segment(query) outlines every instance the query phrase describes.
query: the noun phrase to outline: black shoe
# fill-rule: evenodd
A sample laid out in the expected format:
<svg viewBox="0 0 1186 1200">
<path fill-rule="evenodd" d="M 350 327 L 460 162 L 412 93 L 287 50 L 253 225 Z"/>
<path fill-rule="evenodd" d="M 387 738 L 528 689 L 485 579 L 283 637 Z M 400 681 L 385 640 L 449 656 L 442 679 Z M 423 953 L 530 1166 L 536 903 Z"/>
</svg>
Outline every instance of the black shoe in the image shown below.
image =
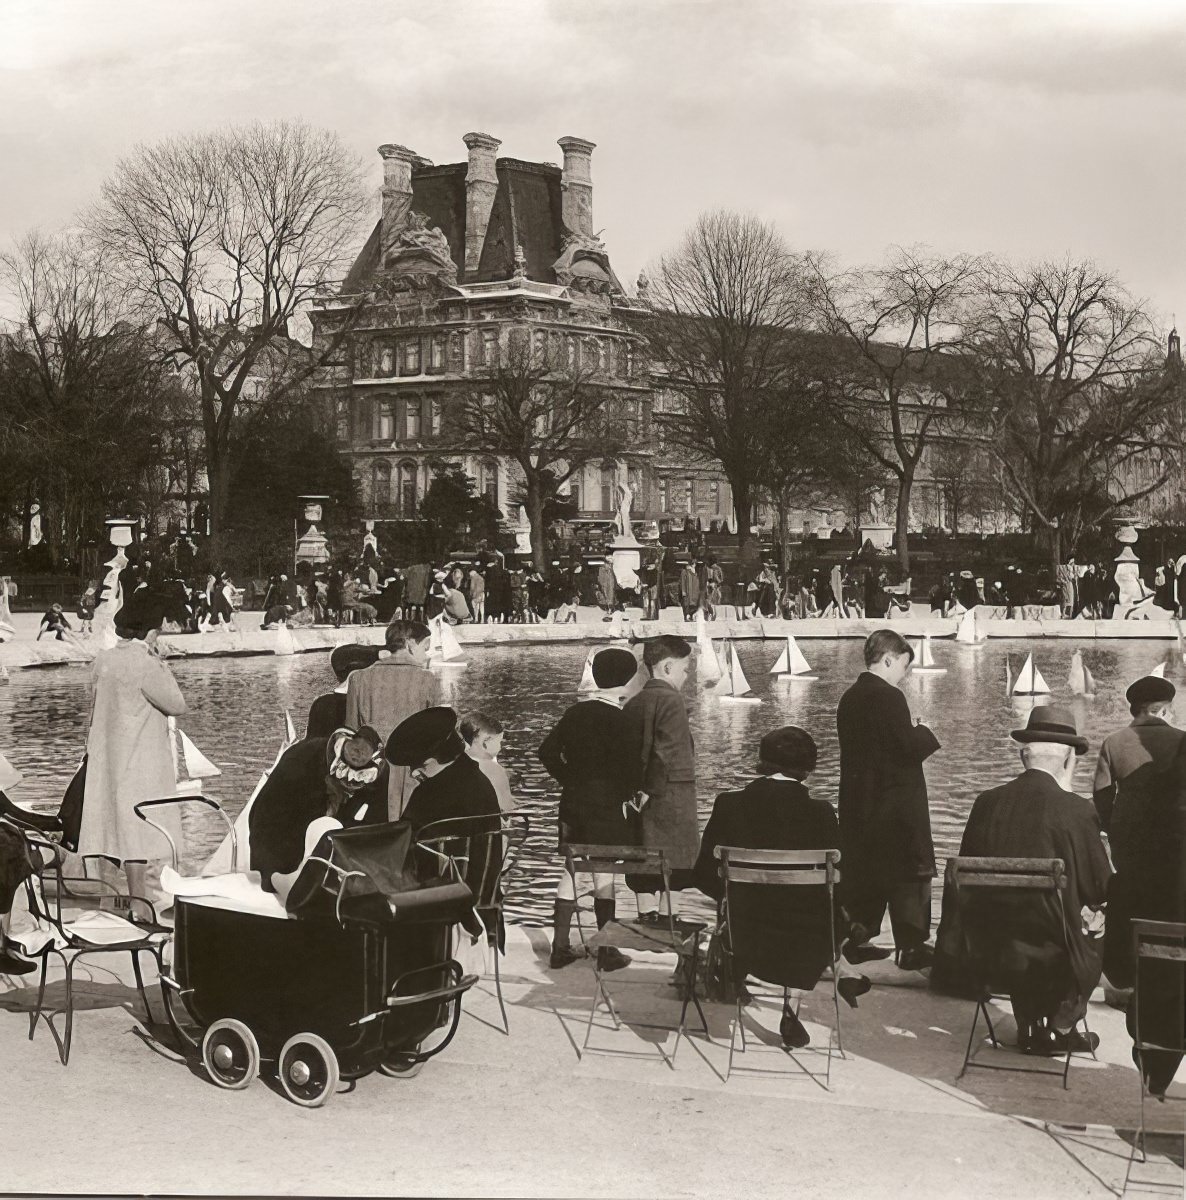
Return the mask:
<svg viewBox="0 0 1186 1200">
<path fill-rule="evenodd" d="M 632 960 L 615 947 L 609 946 L 598 947 L 597 954 L 597 964 L 600 971 L 607 972 L 621 969 L 629 965 Z"/>
<path fill-rule="evenodd" d="M 6 950 L 0 949 L 0 974 L 11 975 L 15 976 L 28 974 L 36 970 L 37 964 L 10 955 Z"/>
<path fill-rule="evenodd" d="M 1100 1043 L 1099 1035 L 1093 1032 L 1085 1034 L 1076 1029 L 1065 1033 L 1055 1030 L 1051 1031 L 1057 1051 L 1061 1053 L 1094 1053 Z"/>
<path fill-rule="evenodd" d="M 1021 1047 L 1024 1054 L 1035 1056 L 1055 1057 L 1066 1053 L 1065 1046 L 1059 1047 L 1054 1031 L 1041 1024 L 1036 1024 L 1030 1027 L 1021 1040 Z"/>
<path fill-rule="evenodd" d="M 890 949 L 873 945 L 869 943 L 854 944 L 850 939 L 844 946 L 843 955 L 847 962 L 853 965 L 859 965 L 869 961 L 886 960 L 894 953 Z"/>
<path fill-rule="evenodd" d="M 792 1049 L 805 1048 L 810 1042 L 810 1035 L 797 1016 L 789 1010 L 784 1010 L 780 1023 L 779 1032 L 783 1045 Z"/>
<path fill-rule="evenodd" d="M 658 926 L 660 923 L 660 914 L 656 911 L 639 914 L 637 918 L 637 924 L 645 926 Z"/>
<path fill-rule="evenodd" d="M 580 960 L 583 956 L 580 952 L 576 951 L 570 946 L 552 946 L 549 962 L 549 969 L 558 970 Z"/>
<path fill-rule="evenodd" d="M 900 969 L 906 971 L 922 971 L 930 968 L 932 964 L 933 950 L 929 945 L 923 945 L 911 947 L 900 951 L 897 964 Z"/>
<path fill-rule="evenodd" d="M 858 1007 L 857 998 L 870 990 L 871 984 L 869 978 L 863 975 L 841 977 L 837 982 L 837 991 L 840 997 L 851 1007 L 855 1009 Z"/>
</svg>

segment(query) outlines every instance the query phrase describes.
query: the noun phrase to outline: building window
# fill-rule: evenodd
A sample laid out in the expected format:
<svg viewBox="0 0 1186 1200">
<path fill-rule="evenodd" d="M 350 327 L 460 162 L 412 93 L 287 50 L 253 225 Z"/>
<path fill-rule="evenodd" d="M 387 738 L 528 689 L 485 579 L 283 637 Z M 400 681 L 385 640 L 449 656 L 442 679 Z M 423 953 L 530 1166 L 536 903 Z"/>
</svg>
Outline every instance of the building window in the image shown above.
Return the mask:
<svg viewBox="0 0 1186 1200">
<path fill-rule="evenodd" d="M 442 405 L 440 400 L 436 398 L 430 399 L 430 428 L 432 436 L 439 436 L 441 432 L 442 416 Z"/>
<path fill-rule="evenodd" d="M 372 436 L 374 440 L 389 442 L 394 439 L 394 422 L 392 408 L 392 402 L 388 400 L 379 400 L 374 403 L 373 410 Z"/>
<path fill-rule="evenodd" d="M 418 440 L 421 436 L 421 399 L 413 398 L 406 401 L 406 439 L 411 440 Z"/>
<path fill-rule="evenodd" d="M 718 481 L 712 480 L 709 486 L 709 493 L 712 512 L 717 515 L 721 512 L 720 505 L 720 485 Z"/>
<path fill-rule="evenodd" d="M 415 515 L 418 497 L 417 478 L 417 467 L 413 461 L 408 460 L 400 464 L 399 473 L 400 486 L 399 505 L 401 515 L 405 518 L 410 518 Z"/>
<path fill-rule="evenodd" d="M 338 399 L 335 406 L 336 430 L 336 437 L 339 442 L 348 442 L 350 434 L 349 429 L 349 399 Z"/>
<path fill-rule="evenodd" d="M 602 512 L 612 512 L 615 507 L 615 500 L 617 472 L 615 465 L 602 466 L 600 479 L 601 501 L 600 507 Z"/>
<path fill-rule="evenodd" d="M 442 335 L 437 335 L 431 338 L 430 347 L 430 372 L 438 374 L 445 370 L 445 361 L 446 353 L 445 340 Z"/>
<path fill-rule="evenodd" d="M 385 461 L 376 461 L 372 468 L 372 486 L 371 493 L 373 506 L 378 510 L 390 505 L 391 501 L 391 491 L 392 473 L 390 464 Z"/>
<path fill-rule="evenodd" d="M 482 493 L 492 506 L 498 508 L 498 464 L 492 460 L 488 460 L 482 463 L 481 479 Z"/>
<path fill-rule="evenodd" d="M 403 373 L 410 375 L 420 374 L 421 370 L 421 347 L 419 338 L 407 341 L 404 346 L 404 358 Z"/>
<path fill-rule="evenodd" d="M 498 335 L 496 330 L 488 329 L 481 332 L 481 363 L 486 366 L 496 366 L 498 361 Z"/>
<path fill-rule="evenodd" d="M 659 506 L 661 512 L 666 513 L 670 511 L 669 485 L 666 478 L 660 478 L 658 482 Z"/>
<path fill-rule="evenodd" d="M 394 365 L 394 358 L 393 349 L 389 346 L 384 346 L 381 350 L 379 358 L 379 373 L 382 375 L 388 375 L 392 374 Z"/>
<path fill-rule="evenodd" d="M 690 478 L 684 481 L 684 489 L 685 493 L 684 504 L 684 512 L 691 515 L 694 511 L 694 480 Z"/>
<path fill-rule="evenodd" d="M 595 342 L 597 354 L 597 366 L 599 371 L 606 374 L 610 373 L 611 365 L 611 342 L 607 339 L 599 339 Z"/>
</svg>

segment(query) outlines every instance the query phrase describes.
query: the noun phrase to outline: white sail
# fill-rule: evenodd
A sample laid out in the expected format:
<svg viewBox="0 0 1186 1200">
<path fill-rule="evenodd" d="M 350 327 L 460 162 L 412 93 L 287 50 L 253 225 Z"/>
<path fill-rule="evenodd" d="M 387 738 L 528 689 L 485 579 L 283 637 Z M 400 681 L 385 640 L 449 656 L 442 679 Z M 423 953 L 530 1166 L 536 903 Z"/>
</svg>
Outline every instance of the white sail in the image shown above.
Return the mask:
<svg viewBox="0 0 1186 1200">
<path fill-rule="evenodd" d="M 1012 672 L 1010 658 L 1006 654 L 1006 695 L 1012 695 L 1013 691 L 1014 680 Z"/>
<path fill-rule="evenodd" d="M 717 682 L 723 674 L 713 641 L 709 635 L 702 613 L 698 612 L 696 623 L 697 675 L 702 684 L 709 684 Z"/>
<path fill-rule="evenodd" d="M 935 662 L 931 645 L 930 635 L 923 635 L 913 667 L 914 671 L 920 673 L 946 673 L 946 668 L 938 666 Z"/>
<path fill-rule="evenodd" d="M 1084 666 L 1084 695 L 1090 697 L 1094 697 L 1097 692 L 1096 683 L 1090 669 Z"/>
<path fill-rule="evenodd" d="M 291 631 L 285 623 L 281 623 L 275 630 L 275 643 L 273 651 L 275 655 L 287 656 L 292 655 L 296 652 L 295 640 Z"/>
<path fill-rule="evenodd" d="M 1070 670 L 1068 678 L 1068 686 L 1072 695 L 1087 695 L 1086 682 L 1088 678 L 1081 651 L 1077 649 L 1072 656 Z"/>
<path fill-rule="evenodd" d="M 585 661 L 580 682 L 577 690 L 578 694 L 588 694 L 599 690 L 593 675 L 592 660 L 597 650 L 591 650 L 588 654 Z"/>
<path fill-rule="evenodd" d="M 793 635 L 787 635 L 785 646 L 771 672 L 793 678 L 807 680 L 813 680 L 817 678 L 798 645 Z"/>
<path fill-rule="evenodd" d="M 438 616 L 429 621 L 430 637 L 429 656 L 438 655 L 441 651 L 441 627 L 443 624 L 443 617 Z"/>
<path fill-rule="evenodd" d="M 716 686 L 711 690 L 720 697 L 722 702 L 732 702 L 750 704 L 761 703 L 760 699 L 752 694 L 734 646 L 730 642 L 727 653 L 728 669 Z"/>
<path fill-rule="evenodd" d="M 731 677 L 732 693 L 736 696 L 746 695 L 752 690 L 745 676 L 735 648 L 731 656 Z"/>
<path fill-rule="evenodd" d="M 791 638 L 788 636 L 784 647 L 776 660 L 769 673 L 775 675 L 790 674 L 790 650 Z"/>
<path fill-rule="evenodd" d="M 1148 674 L 1153 677 L 1165 678 L 1166 663 L 1164 660 L 1153 668 Z"/>
<path fill-rule="evenodd" d="M 707 689 L 709 693 L 721 698 L 727 698 L 733 696 L 732 669 L 731 662 L 733 657 L 731 644 L 725 643 L 715 655 L 720 673 L 715 682 Z M 723 655 L 724 662 L 720 661 Z"/>
<path fill-rule="evenodd" d="M 969 609 L 964 615 L 957 629 L 955 641 L 965 644 L 979 644 L 984 640 L 977 634 L 976 615 L 974 609 Z"/>
<path fill-rule="evenodd" d="M 464 653 L 451 625 L 442 620 L 439 631 L 440 640 L 441 656 L 444 662 L 455 663 L 464 659 Z"/>
<path fill-rule="evenodd" d="M 285 737 L 271 766 L 263 771 L 256 785 L 243 808 L 234 820 L 234 842 L 238 855 L 232 853 L 232 836 L 228 833 L 202 869 L 203 876 L 224 874 L 234 871 L 246 871 L 250 869 L 249 841 L 249 820 L 252 807 L 267 780 L 285 752 L 297 741 L 296 731 L 291 716 L 286 710 L 284 715 L 285 723 Z"/>
<path fill-rule="evenodd" d="M 1012 689 L 1012 695 L 1031 695 L 1046 694 L 1050 692 L 1050 688 L 1035 665 L 1031 654 L 1027 656 L 1024 664 Z"/>
<path fill-rule="evenodd" d="M 177 725 L 175 718 L 170 717 L 168 721 L 178 794 L 192 794 L 201 792 L 203 779 L 216 777 L 222 774 L 221 770 L 206 757 Z"/>
</svg>

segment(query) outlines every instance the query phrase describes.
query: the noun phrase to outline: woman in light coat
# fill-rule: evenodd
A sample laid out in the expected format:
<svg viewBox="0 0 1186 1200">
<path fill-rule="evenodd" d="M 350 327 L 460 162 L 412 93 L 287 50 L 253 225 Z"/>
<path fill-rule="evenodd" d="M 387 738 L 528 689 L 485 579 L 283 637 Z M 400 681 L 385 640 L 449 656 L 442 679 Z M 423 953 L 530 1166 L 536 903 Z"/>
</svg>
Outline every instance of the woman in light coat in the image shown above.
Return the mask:
<svg viewBox="0 0 1186 1200">
<path fill-rule="evenodd" d="M 169 859 L 169 847 L 161 833 L 135 815 L 133 804 L 177 794 L 177 778 L 170 738 L 169 718 L 186 712 L 186 704 L 171 671 L 156 653 L 156 642 L 164 616 L 162 603 L 144 589 L 131 595 L 115 617 L 117 645 L 97 655 L 92 668 L 93 709 L 87 745 L 87 764 L 78 853 L 82 855 L 102 855 L 120 862 L 127 877 L 129 895 L 145 897 L 147 862 Z M 181 834 L 179 811 L 173 806 L 155 812 L 154 820 L 166 827 L 178 846 Z"/>
</svg>

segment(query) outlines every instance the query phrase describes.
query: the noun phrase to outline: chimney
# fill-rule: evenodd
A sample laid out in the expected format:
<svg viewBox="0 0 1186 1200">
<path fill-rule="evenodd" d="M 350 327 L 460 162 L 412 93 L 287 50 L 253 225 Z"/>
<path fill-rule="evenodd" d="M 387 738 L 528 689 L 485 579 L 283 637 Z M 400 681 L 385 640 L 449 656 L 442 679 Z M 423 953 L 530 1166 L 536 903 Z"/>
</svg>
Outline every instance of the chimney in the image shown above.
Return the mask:
<svg viewBox="0 0 1186 1200">
<path fill-rule="evenodd" d="M 496 154 L 501 144 L 500 140 L 482 132 L 469 132 L 462 138 L 468 150 L 468 169 L 466 177 L 465 270 L 467 278 L 478 270 L 494 199 L 497 191 Z"/>
<path fill-rule="evenodd" d="M 413 194 L 411 178 L 413 165 L 423 161 L 412 151 L 404 146 L 396 144 L 384 144 L 378 148 L 384 164 L 384 180 L 382 192 L 381 245 L 381 259 L 385 259 L 395 240 L 406 227 Z"/>
<path fill-rule="evenodd" d="M 562 222 L 569 231 L 593 236 L 592 207 L 592 185 L 590 165 L 591 157 L 595 144 L 573 136 L 559 138 L 558 143 L 564 154 L 562 177 Z"/>
</svg>

